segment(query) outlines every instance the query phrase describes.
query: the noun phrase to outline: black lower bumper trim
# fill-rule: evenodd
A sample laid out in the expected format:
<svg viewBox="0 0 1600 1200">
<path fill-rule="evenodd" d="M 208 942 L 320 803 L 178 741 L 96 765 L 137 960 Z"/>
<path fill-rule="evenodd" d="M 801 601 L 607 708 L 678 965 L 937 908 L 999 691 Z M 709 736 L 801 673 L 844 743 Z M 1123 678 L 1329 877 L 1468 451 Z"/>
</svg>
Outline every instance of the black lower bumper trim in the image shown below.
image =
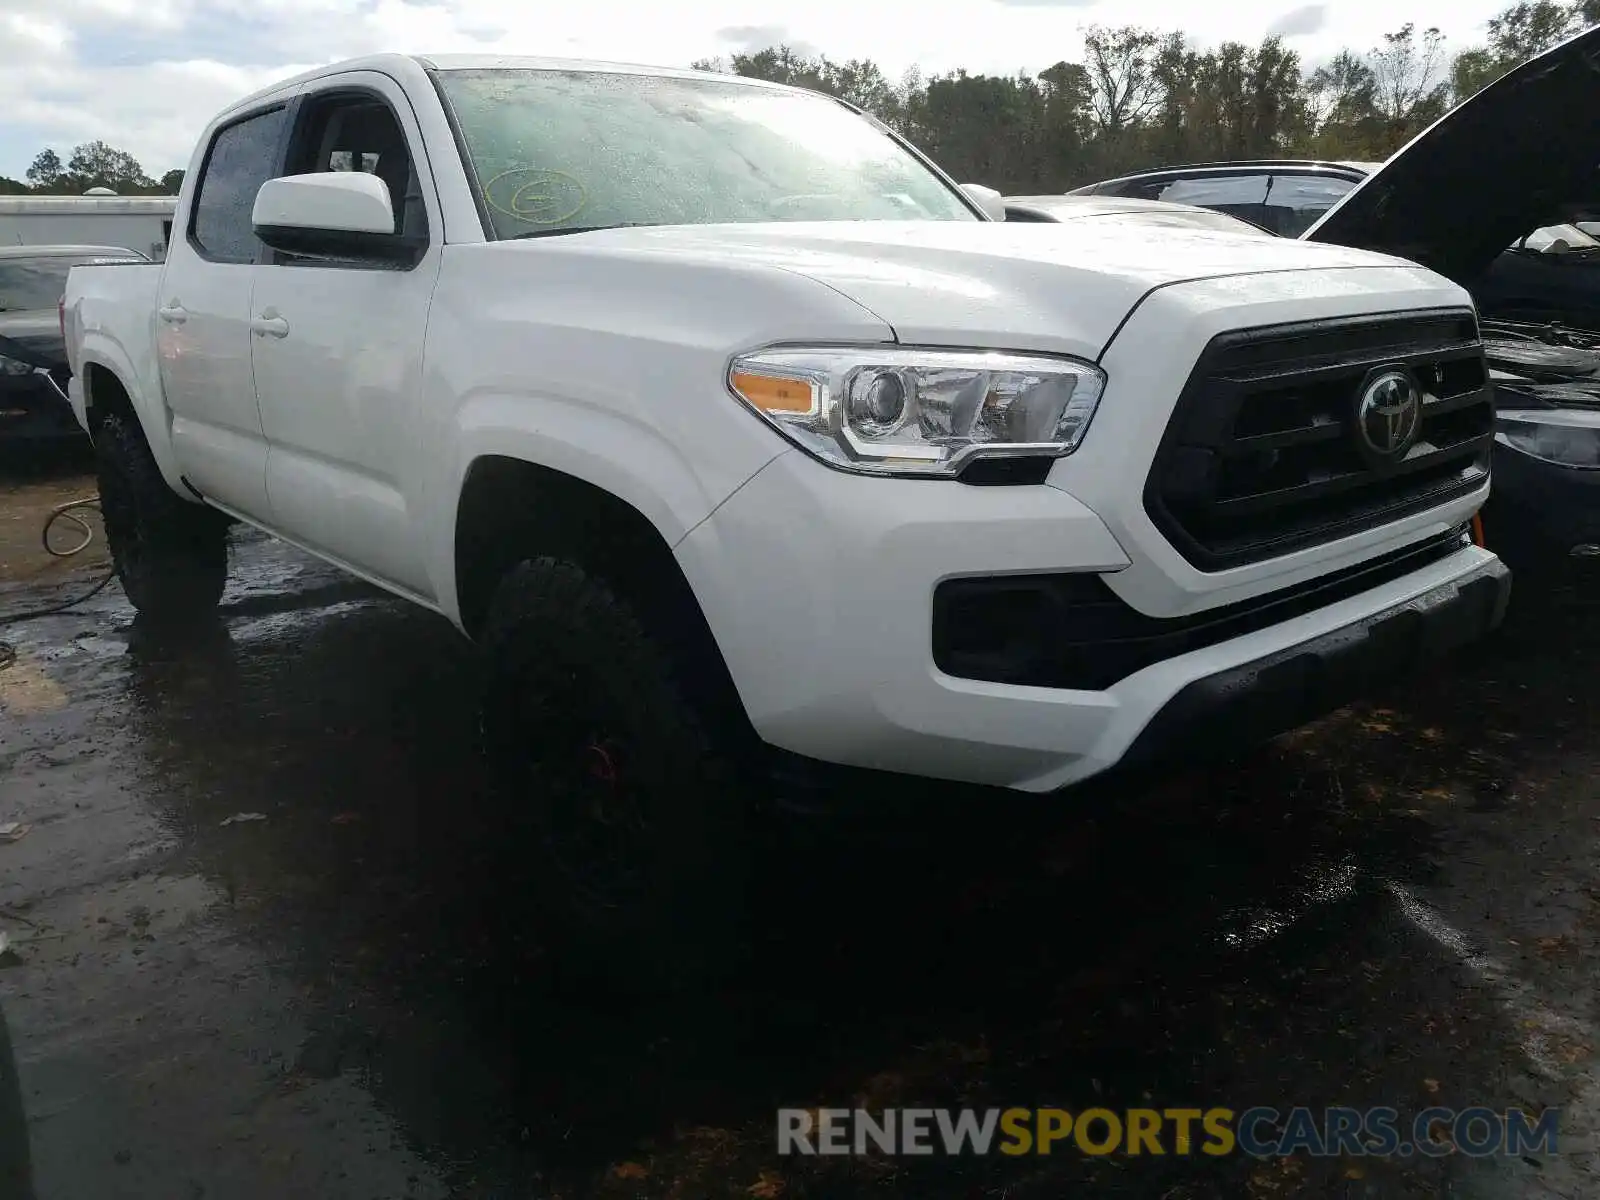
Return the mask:
<svg viewBox="0 0 1600 1200">
<path fill-rule="evenodd" d="M 1402 678 L 1458 647 L 1471 642 L 1495 628 L 1503 617 L 1512 581 L 1508 570 L 1496 560 L 1466 580 L 1440 587 L 1386 611 L 1261 659 L 1189 683 L 1156 714 L 1127 752 L 1118 767 L 1138 769 L 1174 761 L 1215 758 L 1219 750 L 1237 749 L 1260 743 L 1316 720 L 1384 683 Z"/>
</svg>

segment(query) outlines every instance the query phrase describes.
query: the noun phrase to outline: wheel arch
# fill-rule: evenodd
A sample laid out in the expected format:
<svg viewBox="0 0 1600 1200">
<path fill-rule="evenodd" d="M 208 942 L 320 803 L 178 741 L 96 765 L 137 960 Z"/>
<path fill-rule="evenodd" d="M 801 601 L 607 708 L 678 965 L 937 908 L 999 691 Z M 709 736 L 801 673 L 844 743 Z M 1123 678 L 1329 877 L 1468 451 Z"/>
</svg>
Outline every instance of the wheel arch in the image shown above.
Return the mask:
<svg viewBox="0 0 1600 1200">
<path fill-rule="evenodd" d="M 682 682 L 701 705 L 732 723 L 742 737 L 756 737 L 725 660 L 693 588 L 661 529 L 629 500 L 578 476 L 512 456 L 485 454 L 473 459 L 465 472 L 455 516 L 453 566 L 458 620 L 468 637 L 478 638 L 496 585 L 519 562 L 543 555 L 572 563 L 603 582 L 624 601 L 673 658 Z"/>
<path fill-rule="evenodd" d="M 79 366 L 84 408 L 84 425 L 92 442 L 106 415 L 115 412 L 130 418 L 138 423 L 164 479 L 172 490 L 184 499 L 196 503 L 200 502 L 187 487 L 173 452 L 169 432 L 159 398 L 152 400 L 137 383 L 139 376 L 130 363 L 106 352 L 110 347 L 102 345 L 85 345 Z"/>
</svg>

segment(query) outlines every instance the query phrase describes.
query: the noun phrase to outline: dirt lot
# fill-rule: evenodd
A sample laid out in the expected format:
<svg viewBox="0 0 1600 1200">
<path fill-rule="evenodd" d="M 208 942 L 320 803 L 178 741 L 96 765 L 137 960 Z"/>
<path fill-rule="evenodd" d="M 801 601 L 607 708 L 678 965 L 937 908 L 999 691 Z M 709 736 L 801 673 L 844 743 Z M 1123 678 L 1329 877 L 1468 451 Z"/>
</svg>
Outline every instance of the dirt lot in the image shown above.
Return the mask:
<svg viewBox="0 0 1600 1200">
<path fill-rule="evenodd" d="M 512 815 L 488 800 L 474 757 L 470 660 L 453 630 L 256 535 L 237 536 L 223 630 L 176 644 L 149 639 L 114 586 L 73 612 L 4 628 L 19 657 L 0 677 L 0 820 L 32 823 L 26 838 L 0 847 L 0 1004 L 13 1033 L 40 1200 L 91 1198 L 804 1197 L 1594 1197 L 1600 801 L 1596 794 L 1600 584 L 1574 577 L 1517 592 L 1508 628 L 1470 657 L 1235 764 L 1172 780 L 1157 793 L 1056 799 L 1050 836 L 1007 837 L 1028 802 L 973 790 L 959 796 L 962 825 L 930 821 L 919 838 L 807 850 L 761 900 L 769 942 L 747 985 L 696 1012 L 604 1011 L 566 998 L 540 952 Z M 1559 1154 L 1496 1159 L 1005 1158 L 781 1159 L 773 1152 L 775 1107 L 871 1105 L 1228 1106 L 1563 1107 Z M 93 558 L 53 565 L 36 548 L 37 522 L 50 506 L 90 490 L 69 463 L 0 487 L 0 612 L 38 605 L 95 581 Z"/>
<path fill-rule="evenodd" d="M 84 566 L 98 567 L 106 561 L 103 538 L 71 560 L 52 557 L 41 548 L 41 528 L 54 507 L 96 494 L 89 451 L 67 448 L 0 455 L 0 590 L 24 584 L 46 584 Z M 67 549 L 83 536 L 81 530 L 63 522 L 52 533 L 52 545 L 59 549 Z M 98 528 L 93 512 L 85 515 Z"/>
</svg>

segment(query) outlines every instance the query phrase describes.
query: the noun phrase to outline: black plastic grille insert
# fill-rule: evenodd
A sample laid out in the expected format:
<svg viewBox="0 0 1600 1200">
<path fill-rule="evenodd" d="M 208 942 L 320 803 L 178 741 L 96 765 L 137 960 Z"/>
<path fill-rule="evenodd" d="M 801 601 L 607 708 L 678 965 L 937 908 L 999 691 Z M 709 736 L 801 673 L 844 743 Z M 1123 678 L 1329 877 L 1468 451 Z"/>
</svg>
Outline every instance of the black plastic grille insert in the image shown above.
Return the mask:
<svg viewBox="0 0 1600 1200">
<path fill-rule="evenodd" d="M 1469 309 L 1447 309 L 1262 327 L 1218 335 L 1206 347 L 1181 395 L 1145 486 L 1145 506 L 1153 522 L 1191 564 L 1208 571 L 1257 562 L 1370 529 L 1472 492 L 1487 480 L 1494 424 L 1492 392 L 1474 314 Z M 1426 395 L 1416 440 L 1396 462 L 1382 462 L 1363 450 L 1356 425 L 1356 408 L 1363 385 L 1375 370 L 1391 367 L 1409 370 Z"/>
</svg>

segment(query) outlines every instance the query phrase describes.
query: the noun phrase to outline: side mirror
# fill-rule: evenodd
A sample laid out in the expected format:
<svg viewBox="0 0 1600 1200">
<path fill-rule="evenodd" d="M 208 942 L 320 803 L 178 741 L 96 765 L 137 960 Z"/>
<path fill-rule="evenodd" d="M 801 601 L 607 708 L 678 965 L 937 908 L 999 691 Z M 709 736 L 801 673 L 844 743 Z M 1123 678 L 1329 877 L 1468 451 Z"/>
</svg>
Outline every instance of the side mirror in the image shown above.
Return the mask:
<svg viewBox="0 0 1600 1200">
<path fill-rule="evenodd" d="M 418 246 L 396 234 L 394 209 L 387 185 L 379 177 L 363 172 L 328 172 L 282 177 L 265 181 L 256 197 L 251 218 L 255 233 L 266 245 L 285 253 L 322 258 L 371 258 L 394 261 L 416 258 Z"/>
<path fill-rule="evenodd" d="M 965 183 L 960 185 L 962 191 L 984 211 L 992 221 L 1003 221 L 1007 218 L 1002 194 L 994 189 L 974 183 Z"/>
</svg>

